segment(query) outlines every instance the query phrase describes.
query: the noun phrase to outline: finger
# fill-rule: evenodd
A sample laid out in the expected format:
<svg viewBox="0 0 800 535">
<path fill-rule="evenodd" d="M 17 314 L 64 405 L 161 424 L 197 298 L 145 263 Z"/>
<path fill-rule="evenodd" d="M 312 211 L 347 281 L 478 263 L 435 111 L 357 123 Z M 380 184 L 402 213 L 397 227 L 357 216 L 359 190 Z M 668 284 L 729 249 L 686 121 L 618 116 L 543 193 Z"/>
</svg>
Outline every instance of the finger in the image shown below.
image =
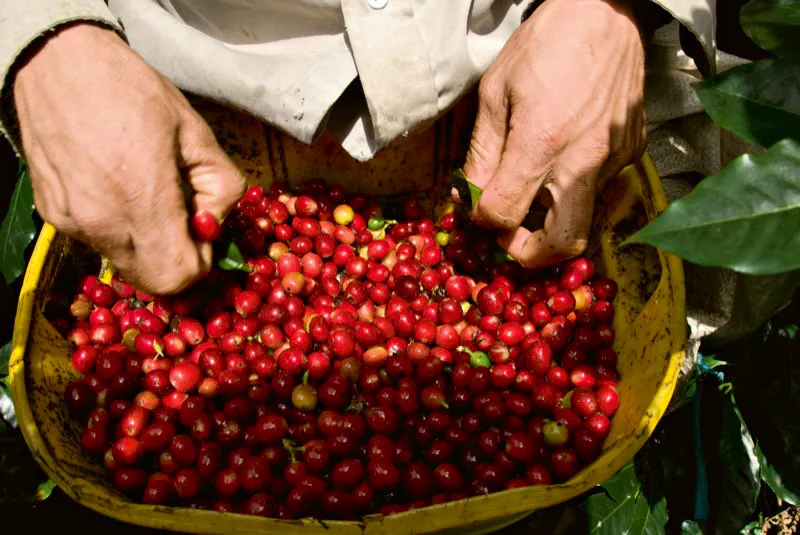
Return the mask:
<svg viewBox="0 0 800 535">
<path fill-rule="evenodd" d="M 87 237 L 71 213 L 67 193 L 56 168 L 52 165 L 44 152 L 40 150 L 37 145 L 27 150 L 28 162 L 28 170 L 35 207 L 42 219 L 61 232 L 75 239 L 87 243 Z"/>
<path fill-rule="evenodd" d="M 496 228 L 510 230 L 519 227 L 525 219 L 538 192 L 551 173 L 552 163 L 560 148 L 541 126 L 547 122 L 537 124 L 532 115 L 523 111 L 512 110 L 512 122 L 500 163 L 495 173 L 485 188 L 476 211 L 478 220 L 485 222 Z"/>
<path fill-rule="evenodd" d="M 199 116 L 193 114 L 184 120 L 179 136 L 180 150 L 184 168 L 184 179 L 188 181 L 193 191 L 192 205 L 195 212 L 208 211 L 221 220 L 228 214 L 244 193 L 246 183 L 245 179 L 231 160 L 220 147 L 210 128 Z"/>
<path fill-rule="evenodd" d="M 491 77 L 484 77 L 479 88 L 479 104 L 469 148 L 464 167 L 464 172 L 471 182 L 483 189 L 495 172 L 500 162 L 507 131 L 508 106 L 505 97 L 505 91 L 502 85 L 495 83 Z M 452 193 L 455 200 L 459 200 L 455 188 Z"/>
<path fill-rule="evenodd" d="M 38 177 L 31 168 L 30 173 L 33 198 L 35 207 L 42 219 L 54 227 L 56 230 L 82 242 L 87 243 L 87 237 L 74 219 L 70 216 L 69 211 L 60 200 L 57 193 L 54 190 L 60 189 L 61 186 L 52 184 L 55 179 L 47 179 Z"/>
<path fill-rule="evenodd" d="M 644 153 L 647 140 L 646 113 L 642 105 L 642 109 L 639 112 L 635 114 L 636 119 L 633 121 L 632 134 L 631 134 L 634 140 L 634 150 L 633 159 L 637 160 L 641 159 Z"/>
<path fill-rule="evenodd" d="M 159 188 L 155 195 L 144 197 L 148 199 L 133 217 L 132 228 L 133 255 L 132 264 L 128 270 L 140 288 L 155 294 L 170 294 L 175 293 L 189 286 L 210 270 L 211 264 L 211 244 L 196 243 L 192 238 L 189 231 L 185 201 L 180 186 L 181 178 L 174 160 L 170 167 L 165 161 L 157 168 L 162 175 L 159 180 L 155 181 Z"/>
<path fill-rule="evenodd" d="M 581 254 L 587 246 L 592 217 L 595 194 L 593 181 L 573 181 L 568 189 L 562 189 L 553 184 L 547 186 L 553 195 L 554 202 L 546 216 L 543 228 L 532 232 L 522 227 L 502 233 L 497 242 L 525 267 L 538 267 L 551 265 Z"/>
<path fill-rule="evenodd" d="M 646 130 L 644 109 L 635 109 L 630 114 L 630 118 L 625 118 L 626 124 L 622 134 L 612 138 L 611 146 L 608 157 L 599 171 L 596 186 L 596 192 L 602 191 L 608 182 L 616 177 L 627 166 L 637 161 L 643 156 L 646 139 Z"/>
</svg>

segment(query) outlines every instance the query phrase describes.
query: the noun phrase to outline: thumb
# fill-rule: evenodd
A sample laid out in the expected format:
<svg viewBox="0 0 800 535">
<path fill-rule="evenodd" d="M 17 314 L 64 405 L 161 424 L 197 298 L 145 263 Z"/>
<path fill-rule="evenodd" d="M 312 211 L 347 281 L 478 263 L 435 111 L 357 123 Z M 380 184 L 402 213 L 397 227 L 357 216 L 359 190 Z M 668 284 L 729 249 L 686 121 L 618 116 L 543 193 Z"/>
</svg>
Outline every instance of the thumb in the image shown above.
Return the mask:
<svg viewBox="0 0 800 535">
<path fill-rule="evenodd" d="M 507 122 L 508 110 L 503 87 L 487 82 L 485 77 L 479 88 L 479 105 L 468 152 L 465 159 L 464 171 L 470 182 L 483 189 L 495 173 L 500 163 L 508 127 Z M 457 193 L 454 189 L 453 195 L 457 200 Z"/>
<path fill-rule="evenodd" d="M 180 153 L 183 160 L 183 170 L 184 178 L 192 189 L 192 206 L 194 213 L 205 211 L 209 212 L 222 221 L 244 193 L 246 181 L 235 165 L 220 147 L 208 125 L 199 116 L 195 115 L 184 121 L 179 135 Z"/>
<path fill-rule="evenodd" d="M 489 178 L 476 210 L 478 219 L 500 229 L 511 230 L 522 225 L 541 187 L 549 177 L 554 158 L 559 149 L 558 145 L 548 141 L 547 129 L 542 127 L 545 121 L 537 121 L 535 115 L 522 109 L 511 109 L 510 126 L 501 158 L 493 176 Z"/>
</svg>

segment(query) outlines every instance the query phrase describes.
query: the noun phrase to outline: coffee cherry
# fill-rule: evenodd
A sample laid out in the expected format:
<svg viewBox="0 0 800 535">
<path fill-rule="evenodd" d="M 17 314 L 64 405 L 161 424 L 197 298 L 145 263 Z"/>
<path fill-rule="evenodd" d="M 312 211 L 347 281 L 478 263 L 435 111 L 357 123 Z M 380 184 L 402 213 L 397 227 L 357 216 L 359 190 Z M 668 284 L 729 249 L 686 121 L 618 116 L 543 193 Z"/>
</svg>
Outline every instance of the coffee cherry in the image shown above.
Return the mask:
<svg viewBox="0 0 800 535">
<path fill-rule="evenodd" d="M 209 212 L 201 211 L 193 215 L 191 222 L 192 233 L 201 241 L 208 242 L 213 242 L 221 235 L 221 226 L 215 216 Z"/>
</svg>

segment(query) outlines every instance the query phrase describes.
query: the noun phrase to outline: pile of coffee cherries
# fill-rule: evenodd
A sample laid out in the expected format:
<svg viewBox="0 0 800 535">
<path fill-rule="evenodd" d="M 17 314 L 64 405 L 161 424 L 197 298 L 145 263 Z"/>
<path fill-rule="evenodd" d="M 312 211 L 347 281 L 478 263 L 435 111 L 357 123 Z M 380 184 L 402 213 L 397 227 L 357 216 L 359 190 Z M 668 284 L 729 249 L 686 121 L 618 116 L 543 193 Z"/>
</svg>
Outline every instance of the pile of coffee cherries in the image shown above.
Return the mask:
<svg viewBox="0 0 800 535">
<path fill-rule="evenodd" d="M 221 256 L 205 280 L 175 296 L 144 295 L 116 275 L 108 284 L 89 274 L 81 280 L 64 316 L 54 321 L 75 345 L 71 366 L 83 377 L 69 384 L 64 395 L 69 412 L 82 423 L 81 448 L 104 466 L 114 488 L 143 503 L 217 510 L 281 518 L 355 519 L 374 513 L 388 514 L 518 487 L 564 482 L 599 455 L 619 402 L 613 328 L 615 281 L 596 276 L 592 262 L 582 257 L 545 270 L 526 270 L 497 250 L 492 232 L 476 226 L 457 208 L 434 218 L 415 197 L 382 208 L 375 200 L 314 179 L 293 193 L 283 184 L 249 188 L 222 226 L 202 213 L 192 219 L 195 234 L 214 243 Z"/>
</svg>

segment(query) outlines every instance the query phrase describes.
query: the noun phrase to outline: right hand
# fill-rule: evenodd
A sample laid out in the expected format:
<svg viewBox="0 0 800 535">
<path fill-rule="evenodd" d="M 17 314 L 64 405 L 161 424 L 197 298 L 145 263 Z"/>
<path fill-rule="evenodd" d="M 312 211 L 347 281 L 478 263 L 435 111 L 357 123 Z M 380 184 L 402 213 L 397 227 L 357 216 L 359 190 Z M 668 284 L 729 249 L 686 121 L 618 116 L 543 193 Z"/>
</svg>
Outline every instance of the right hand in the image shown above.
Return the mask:
<svg viewBox="0 0 800 535">
<path fill-rule="evenodd" d="M 186 203 L 181 183 L 185 179 L 192 190 L 192 211 L 209 211 L 221 220 L 243 193 L 245 180 L 218 144 L 212 132 L 175 86 L 149 66 L 116 33 L 93 25 L 80 24 L 58 31 L 17 73 L 13 90 L 24 152 L 30 173 L 36 207 L 44 219 L 62 232 L 84 242 L 108 258 L 128 281 L 142 291 L 165 295 L 186 288 L 211 269 L 212 245 L 195 241 L 190 234 Z"/>
</svg>

